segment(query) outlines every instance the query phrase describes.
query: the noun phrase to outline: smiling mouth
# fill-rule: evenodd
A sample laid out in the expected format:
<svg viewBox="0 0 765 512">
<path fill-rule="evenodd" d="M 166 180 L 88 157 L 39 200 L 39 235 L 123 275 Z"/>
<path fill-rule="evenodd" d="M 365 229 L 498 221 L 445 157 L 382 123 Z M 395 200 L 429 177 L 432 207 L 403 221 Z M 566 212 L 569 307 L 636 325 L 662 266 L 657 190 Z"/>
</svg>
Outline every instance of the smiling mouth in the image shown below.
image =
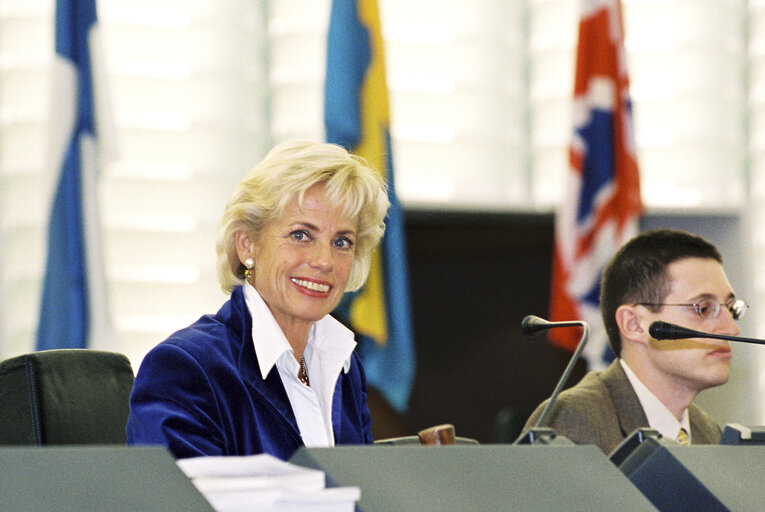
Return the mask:
<svg viewBox="0 0 765 512">
<path fill-rule="evenodd" d="M 327 293 L 330 289 L 330 285 L 318 283 L 301 279 L 291 278 L 291 281 L 297 285 L 312 291 L 323 293 Z"/>
</svg>

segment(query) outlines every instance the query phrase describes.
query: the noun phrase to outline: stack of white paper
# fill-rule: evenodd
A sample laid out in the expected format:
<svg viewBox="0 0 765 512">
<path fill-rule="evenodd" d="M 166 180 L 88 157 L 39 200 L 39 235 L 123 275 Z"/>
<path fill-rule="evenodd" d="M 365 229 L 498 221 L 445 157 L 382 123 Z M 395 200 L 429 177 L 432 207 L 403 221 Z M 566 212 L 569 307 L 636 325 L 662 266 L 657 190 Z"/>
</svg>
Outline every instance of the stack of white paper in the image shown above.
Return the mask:
<svg viewBox="0 0 765 512">
<path fill-rule="evenodd" d="M 217 512 L 353 512 L 360 497 L 360 488 L 353 487 L 326 488 L 324 471 L 306 468 L 286 462 L 266 454 L 250 456 L 232 457 L 202 457 L 178 460 L 178 465 L 210 503 Z"/>
</svg>

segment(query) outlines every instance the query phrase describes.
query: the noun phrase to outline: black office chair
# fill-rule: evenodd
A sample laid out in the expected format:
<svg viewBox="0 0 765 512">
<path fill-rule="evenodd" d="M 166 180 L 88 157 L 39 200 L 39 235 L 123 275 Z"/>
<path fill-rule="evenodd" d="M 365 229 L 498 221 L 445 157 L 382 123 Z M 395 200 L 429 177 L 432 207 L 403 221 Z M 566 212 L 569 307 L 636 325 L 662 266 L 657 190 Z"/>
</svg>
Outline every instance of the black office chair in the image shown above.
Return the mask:
<svg viewBox="0 0 765 512">
<path fill-rule="evenodd" d="M 129 360 L 124 354 L 87 349 L 60 349 L 35 352 L 0 361 L 0 445 L 126 444 L 125 430 L 129 409 L 129 397 L 135 377 Z"/>
</svg>

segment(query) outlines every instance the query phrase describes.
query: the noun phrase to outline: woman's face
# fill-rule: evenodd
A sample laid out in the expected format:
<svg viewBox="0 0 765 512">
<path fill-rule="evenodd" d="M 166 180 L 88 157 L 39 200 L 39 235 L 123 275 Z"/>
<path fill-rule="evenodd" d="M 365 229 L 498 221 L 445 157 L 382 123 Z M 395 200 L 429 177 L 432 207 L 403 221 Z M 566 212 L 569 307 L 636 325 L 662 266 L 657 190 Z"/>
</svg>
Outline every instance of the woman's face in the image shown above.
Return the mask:
<svg viewBox="0 0 765 512">
<path fill-rule="evenodd" d="M 253 258 L 255 262 L 252 283 L 265 301 L 283 331 L 288 335 L 296 329 L 308 329 L 312 323 L 330 313 L 337 305 L 343 296 L 354 260 L 357 231 L 357 220 L 346 216 L 338 210 L 331 208 L 327 201 L 324 184 L 316 184 L 305 192 L 302 209 L 298 206 L 296 198 L 289 202 L 281 216 L 266 224 L 259 239 L 253 241 Z"/>
</svg>

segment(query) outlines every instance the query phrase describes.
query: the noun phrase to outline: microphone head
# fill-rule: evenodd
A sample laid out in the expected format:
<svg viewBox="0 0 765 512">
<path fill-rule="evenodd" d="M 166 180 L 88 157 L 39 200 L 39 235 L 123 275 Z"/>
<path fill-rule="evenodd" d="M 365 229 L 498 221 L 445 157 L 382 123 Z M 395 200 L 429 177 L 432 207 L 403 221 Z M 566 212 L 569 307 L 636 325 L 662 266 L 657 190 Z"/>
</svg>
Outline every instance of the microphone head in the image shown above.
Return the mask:
<svg viewBox="0 0 765 512">
<path fill-rule="evenodd" d="M 550 326 L 550 322 L 539 317 L 534 315 L 527 315 L 522 321 L 521 327 L 524 334 L 528 336 L 533 336 L 539 332 L 546 330 Z"/>
<path fill-rule="evenodd" d="M 703 338 L 710 337 L 709 334 L 689 329 L 673 324 L 661 321 L 654 321 L 649 327 L 649 333 L 655 340 L 672 340 L 703 337 Z"/>
<path fill-rule="evenodd" d="M 666 328 L 669 324 L 661 321 L 654 321 L 649 327 L 649 332 L 650 336 L 657 340 L 672 339 L 671 337 L 670 330 Z"/>
</svg>

